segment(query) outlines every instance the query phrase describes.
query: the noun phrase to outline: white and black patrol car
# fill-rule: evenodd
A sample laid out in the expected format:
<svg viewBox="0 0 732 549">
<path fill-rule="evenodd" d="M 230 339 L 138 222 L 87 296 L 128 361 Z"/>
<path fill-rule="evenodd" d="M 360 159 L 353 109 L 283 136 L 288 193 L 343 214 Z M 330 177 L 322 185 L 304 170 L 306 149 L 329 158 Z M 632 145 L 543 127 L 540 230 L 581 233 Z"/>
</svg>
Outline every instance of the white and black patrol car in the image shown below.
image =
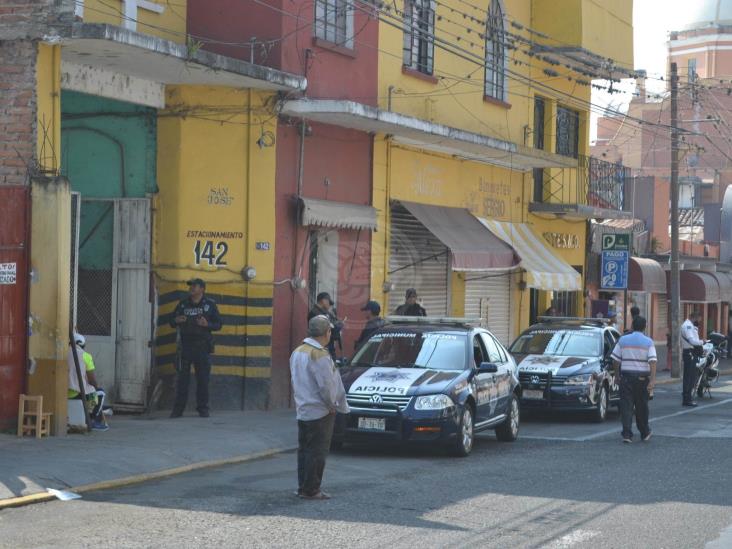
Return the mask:
<svg viewBox="0 0 732 549">
<path fill-rule="evenodd" d="M 540 317 L 539 322 L 525 330 L 513 343 L 509 349 L 518 364 L 522 407 L 591 412 L 595 420 L 601 422 L 605 420 L 609 405 L 617 405 L 619 401 L 618 387 L 614 382 L 612 362 L 610 356 L 620 334 L 603 320 L 562 317 Z"/>
<path fill-rule="evenodd" d="M 388 317 L 386 325 L 374 334 L 352 359 L 340 369 L 351 413 L 338 418 L 334 435 L 336 447 L 343 442 L 366 441 L 418 442 L 448 445 L 456 455 L 466 456 L 472 451 L 475 432 L 494 428 L 499 441 L 514 441 L 518 435 L 520 416 L 518 379 L 514 359 L 488 330 L 473 327 L 464 319 L 446 319 L 423 317 Z"/>
</svg>

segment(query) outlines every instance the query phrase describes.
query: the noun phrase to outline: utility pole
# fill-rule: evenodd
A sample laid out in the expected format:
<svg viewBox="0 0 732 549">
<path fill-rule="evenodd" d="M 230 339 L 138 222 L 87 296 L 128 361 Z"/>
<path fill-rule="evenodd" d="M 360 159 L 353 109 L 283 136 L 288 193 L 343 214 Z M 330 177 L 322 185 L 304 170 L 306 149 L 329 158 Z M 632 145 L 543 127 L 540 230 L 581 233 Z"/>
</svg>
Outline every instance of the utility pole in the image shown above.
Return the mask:
<svg viewBox="0 0 732 549">
<path fill-rule="evenodd" d="M 678 181 L 679 173 L 678 99 L 678 81 L 677 64 L 672 61 L 670 70 L 671 161 L 670 195 L 671 207 L 671 319 L 671 377 L 676 378 L 680 377 L 680 282 L 679 257 L 679 185 Z"/>
</svg>

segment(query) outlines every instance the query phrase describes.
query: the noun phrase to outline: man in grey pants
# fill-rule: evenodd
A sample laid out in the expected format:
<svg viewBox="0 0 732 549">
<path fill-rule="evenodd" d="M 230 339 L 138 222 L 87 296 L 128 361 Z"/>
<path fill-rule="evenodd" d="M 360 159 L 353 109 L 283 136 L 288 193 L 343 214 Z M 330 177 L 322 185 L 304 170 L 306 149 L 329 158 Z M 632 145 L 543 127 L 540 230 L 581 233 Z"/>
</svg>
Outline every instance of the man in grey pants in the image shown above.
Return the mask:
<svg viewBox="0 0 732 549">
<path fill-rule="evenodd" d="M 332 326 L 330 320 L 324 314 L 312 317 L 308 324 L 308 336 L 292 354 L 290 360 L 291 375 L 298 423 L 298 496 L 307 499 L 321 500 L 330 499 L 330 496 L 320 489 L 326 460 L 330 447 L 336 413 L 350 413 L 346 398 L 343 383 L 327 348 L 331 335 Z"/>
</svg>

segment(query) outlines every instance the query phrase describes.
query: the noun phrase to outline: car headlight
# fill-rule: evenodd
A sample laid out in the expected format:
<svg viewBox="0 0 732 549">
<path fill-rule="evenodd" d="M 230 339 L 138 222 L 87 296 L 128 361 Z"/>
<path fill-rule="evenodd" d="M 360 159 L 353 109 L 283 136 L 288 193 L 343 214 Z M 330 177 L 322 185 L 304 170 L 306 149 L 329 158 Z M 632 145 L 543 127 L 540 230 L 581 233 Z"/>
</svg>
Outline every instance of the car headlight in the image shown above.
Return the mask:
<svg viewBox="0 0 732 549">
<path fill-rule="evenodd" d="M 571 376 L 566 379 L 565 382 L 566 385 L 585 385 L 591 383 L 593 379 L 593 374 L 583 374 L 581 375 Z"/>
<path fill-rule="evenodd" d="M 449 396 L 442 394 L 438 394 L 436 395 L 431 395 L 421 396 L 416 399 L 415 406 L 415 410 L 440 410 L 454 406 L 454 402 Z"/>
</svg>

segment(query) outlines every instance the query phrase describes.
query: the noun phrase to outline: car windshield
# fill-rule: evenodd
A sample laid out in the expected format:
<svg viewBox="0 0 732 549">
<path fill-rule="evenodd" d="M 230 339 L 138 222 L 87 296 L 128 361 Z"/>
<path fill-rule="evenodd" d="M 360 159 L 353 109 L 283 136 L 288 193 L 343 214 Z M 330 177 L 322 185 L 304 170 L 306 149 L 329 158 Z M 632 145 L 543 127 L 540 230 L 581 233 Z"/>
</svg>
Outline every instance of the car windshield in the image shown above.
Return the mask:
<svg viewBox="0 0 732 549">
<path fill-rule="evenodd" d="M 536 330 L 523 333 L 512 345 L 509 352 L 517 354 L 535 354 L 586 357 L 595 357 L 602 354 L 602 337 L 599 332 L 587 330 Z"/>
<path fill-rule="evenodd" d="M 388 332 L 374 335 L 360 350 L 353 359 L 352 364 L 387 367 L 407 367 L 426 368 L 442 370 L 463 370 L 466 365 L 466 334 L 462 332 L 428 332 L 424 333 L 406 332 Z"/>
</svg>

